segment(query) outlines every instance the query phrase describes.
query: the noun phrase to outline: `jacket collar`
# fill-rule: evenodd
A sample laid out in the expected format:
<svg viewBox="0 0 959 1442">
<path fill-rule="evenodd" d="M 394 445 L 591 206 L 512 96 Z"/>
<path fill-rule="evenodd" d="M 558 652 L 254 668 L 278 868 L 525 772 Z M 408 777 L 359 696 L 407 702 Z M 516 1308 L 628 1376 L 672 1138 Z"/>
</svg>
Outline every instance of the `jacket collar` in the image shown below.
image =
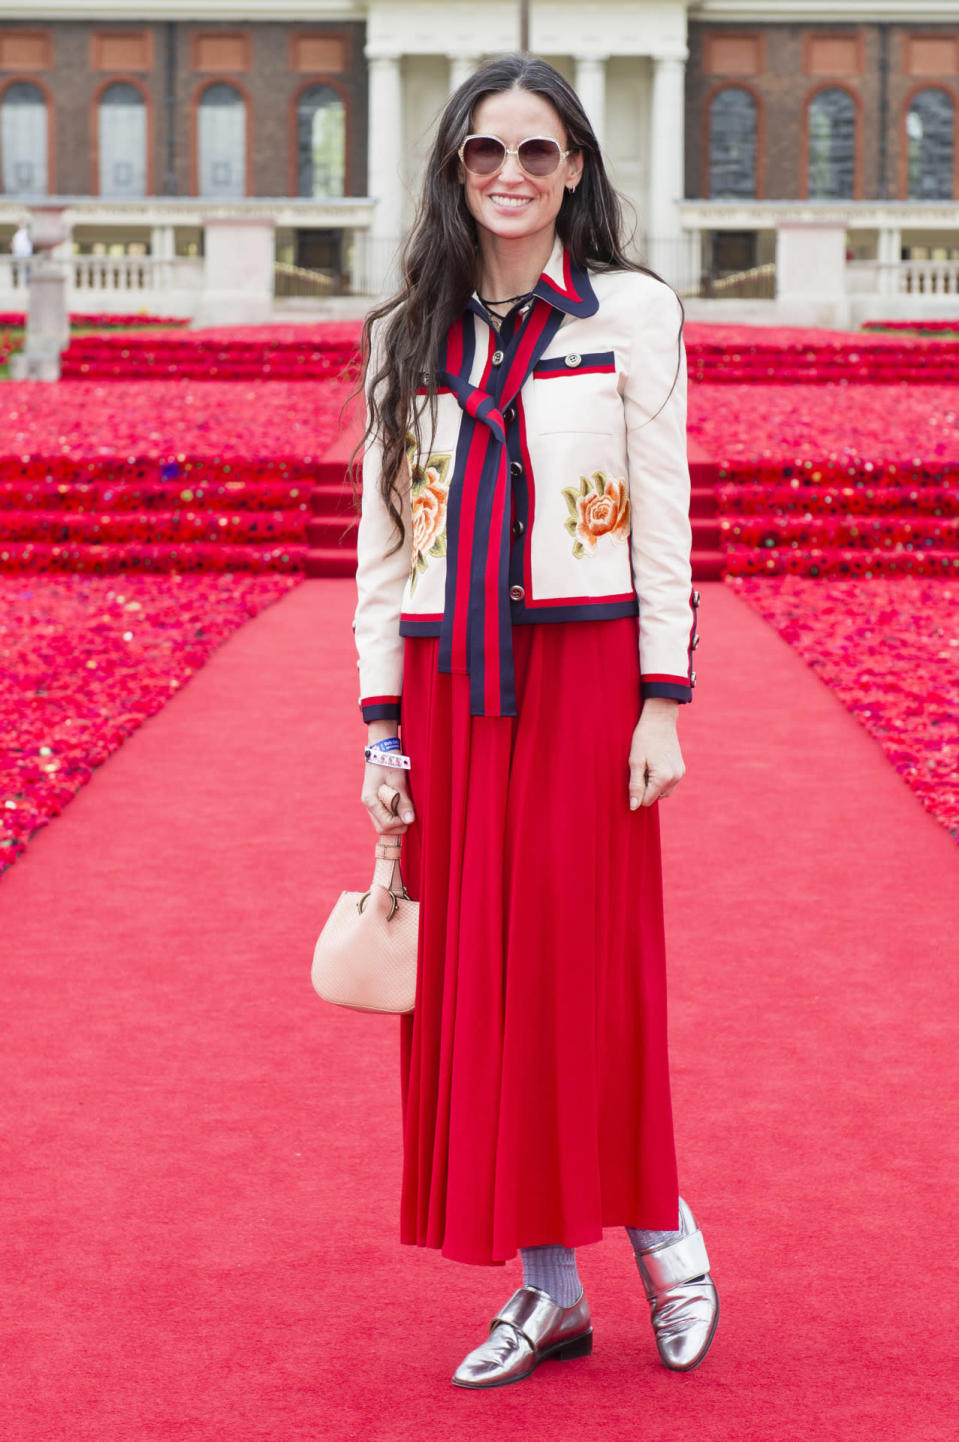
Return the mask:
<svg viewBox="0 0 959 1442">
<path fill-rule="evenodd" d="M 532 292 L 534 296 L 545 300 L 562 313 L 584 319 L 595 314 L 599 305 L 586 268 L 573 262 L 561 239 L 557 236 L 548 262 Z M 475 292 L 469 304 L 469 309 L 486 319 L 486 311 Z"/>
<path fill-rule="evenodd" d="M 592 286 L 586 268 L 574 263 L 558 235 L 548 262 L 533 292 L 537 296 L 549 301 L 553 306 L 569 315 L 581 318 L 592 316 L 598 309 L 599 303 Z"/>
</svg>

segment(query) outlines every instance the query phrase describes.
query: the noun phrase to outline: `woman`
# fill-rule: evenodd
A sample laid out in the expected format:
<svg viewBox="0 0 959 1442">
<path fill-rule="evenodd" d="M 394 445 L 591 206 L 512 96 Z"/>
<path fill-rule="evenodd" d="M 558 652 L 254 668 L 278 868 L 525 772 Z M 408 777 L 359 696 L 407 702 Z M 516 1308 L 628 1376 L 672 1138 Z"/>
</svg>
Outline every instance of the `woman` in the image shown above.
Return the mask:
<svg viewBox="0 0 959 1442">
<path fill-rule="evenodd" d="M 397 295 L 373 312 L 364 331 L 368 412 L 355 619 L 363 714 L 371 742 L 362 798 L 379 833 L 408 833 L 407 884 L 421 902 L 416 1011 L 401 1028 L 405 1148 L 400 1237 L 466 1263 L 501 1263 L 521 1252 L 524 1280 L 452 1381 L 476 1389 L 521 1380 L 545 1358 L 581 1357 L 592 1350 L 589 1311 L 577 1273 L 575 1247 L 601 1239 L 604 1226 L 625 1225 L 638 1260 L 662 1363 L 679 1371 L 698 1365 L 712 1340 L 719 1308 L 701 1233 L 677 1190 L 666 1049 L 665 972 L 657 806 L 684 775 L 675 714 L 691 696 L 696 594 L 691 592 L 681 308 L 671 289 L 622 254 L 619 207 L 586 114 L 567 82 L 546 62 L 520 54 L 488 63 L 454 93 L 441 117 Z M 378 763 L 378 754 L 399 749 L 398 721 L 410 773 Z"/>
</svg>

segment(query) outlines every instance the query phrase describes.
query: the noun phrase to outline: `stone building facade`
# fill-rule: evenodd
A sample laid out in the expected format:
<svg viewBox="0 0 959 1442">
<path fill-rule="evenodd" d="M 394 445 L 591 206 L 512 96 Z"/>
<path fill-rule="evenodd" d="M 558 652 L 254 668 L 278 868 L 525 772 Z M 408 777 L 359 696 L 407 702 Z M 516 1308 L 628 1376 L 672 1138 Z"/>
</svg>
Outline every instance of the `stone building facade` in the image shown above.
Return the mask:
<svg viewBox="0 0 959 1442">
<path fill-rule="evenodd" d="M 79 250 L 118 236 L 138 197 L 196 197 L 201 206 L 284 199 L 287 217 L 276 241 L 285 261 L 342 274 L 357 236 L 382 258 L 393 252 L 412 213 L 433 123 L 450 91 L 486 56 L 518 47 L 518 6 L 507 0 L 313 0 L 10 0 L 0 22 L 0 250 L 30 193 L 90 198 L 72 234 Z M 887 263 L 907 251 L 959 250 L 959 10 L 951 0 L 697 0 L 534 0 L 530 7 L 530 48 L 552 60 L 577 87 L 605 146 L 612 177 L 630 204 L 643 252 L 677 282 L 705 265 L 720 272 L 748 268 L 771 258 L 782 208 L 824 206 L 849 217 L 851 254 Z M 196 254 L 202 228 L 184 210 L 161 237 L 154 205 L 150 221 L 126 239 L 169 254 Z"/>
</svg>

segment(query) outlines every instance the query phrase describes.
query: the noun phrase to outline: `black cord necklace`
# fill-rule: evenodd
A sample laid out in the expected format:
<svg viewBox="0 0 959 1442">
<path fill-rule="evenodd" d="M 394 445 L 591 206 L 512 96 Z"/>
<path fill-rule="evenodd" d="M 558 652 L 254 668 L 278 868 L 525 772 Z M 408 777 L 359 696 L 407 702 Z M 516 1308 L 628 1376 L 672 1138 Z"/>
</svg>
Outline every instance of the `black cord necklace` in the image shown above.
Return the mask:
<svg viewBox="0 0 959 1442">
<path fill-rule="evenodd" d="M 532 291 L 494 302 L 479 295 L 479 300 L 490 314 L 501 320 L 506 318 L 505 314 L 501 312 L 501 307 L 509 307 L 517 303 L 529 301 L 533 295 Z"/>
</svg>

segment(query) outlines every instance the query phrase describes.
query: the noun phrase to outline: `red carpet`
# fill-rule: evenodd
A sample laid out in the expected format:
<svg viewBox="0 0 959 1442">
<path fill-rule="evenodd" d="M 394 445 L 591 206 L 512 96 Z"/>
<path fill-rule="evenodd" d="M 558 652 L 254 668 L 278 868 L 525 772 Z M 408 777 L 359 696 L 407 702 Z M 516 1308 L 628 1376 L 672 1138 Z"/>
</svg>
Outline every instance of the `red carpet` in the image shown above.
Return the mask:
<svg viewBox="0 0 959 1442">
<path fill-rule="evenodd" d="M 597 1335 L 592 1359 L 544 1366 L 530 1382 L 484 1395 L 455 1391 L 447 1378 L 517 1280 L 517 1269 L 467 1269 L 398 1245 L 398 1073 L 395 1022 L 336 1013 L 314 999 L 307 979 L 313 939 L 335 892 L 367 874 L 371 834 L 360 810 L 349 582 L 308 581 L 256 618 L 113 756 L 0 883 L 0 1015 L 4 1016 L 0 1262 L 3 1290 L 0 1433 L 18 1442 L 315 1442 L 316 1438 L 480 1442 L 495 1437 L 725 1442 L 944 1442 L 954 1436 L 957 1293 L 953 1243 L 957 1073 L 955 1034 L 959 856 L 862 730 L 781 640 L 723 586 L 705 586 L 701 683 L 683 722 L 689 775 L 664 816 L 672 945 L 672 1041 L 681 1187 L 702 1221 L 724 1305 L 718 1338 L 703 1368 L 685 1377 L 659 1368 L 627 1244 L 619 1234 L 581 1254 Z"/>
</svg>

